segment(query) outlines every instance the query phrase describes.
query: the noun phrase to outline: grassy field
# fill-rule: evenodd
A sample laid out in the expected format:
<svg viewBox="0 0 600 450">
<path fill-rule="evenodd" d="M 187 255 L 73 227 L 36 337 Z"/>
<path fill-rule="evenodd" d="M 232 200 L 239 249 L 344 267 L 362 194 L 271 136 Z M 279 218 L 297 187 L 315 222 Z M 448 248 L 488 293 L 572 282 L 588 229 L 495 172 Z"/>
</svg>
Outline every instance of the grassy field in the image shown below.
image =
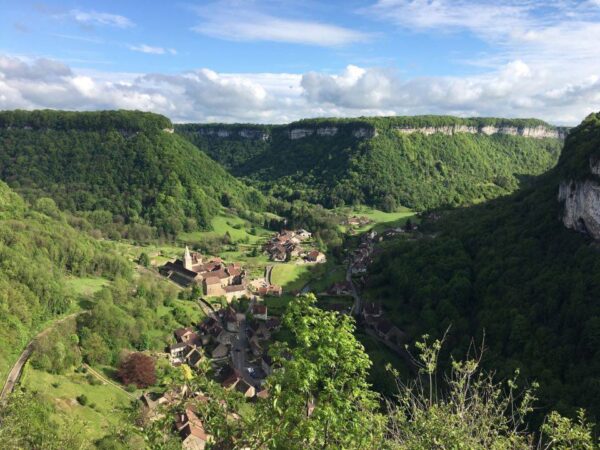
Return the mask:
<svg viewBox="0 0 600 450">
<path fill-rule="evenodd" d="M 319 277 L 310 282 L 310 287 L 312 292 L 317 293 L 324 292 L 335 283 L 340 282 L 345 280 L 346 273 L 346 269 L 344 266 L 338 265 L 329 262 L 320 269 Z"/>
<path fill-rule="evenodd" d="M 413 223 L 418 221 L 416 217 L 416 213 L 408 208 L 400 208 L 398 211 L 389 213 L 364 206 L 359 207 L 338 209 L 338 211 L 349 217 L 353 216 L 366 217 L 370 219 L 373 223 L 357 228 L 353 228 L 354 232 L 361 233 L 374 228 L 376 231 L 380 231 L 390 228 L 404 225 L 407 219 L 410 218 Z M 343 231 L 349 231 L 347 226 L 342 226 Z"/>
<path fill-rule="evenodd" d="M 112 385 L 92 384 L 86 375 L 72 371 L 62 375 L 56 375 L 34 369 L 27 363 L 22 378 L 21 385 L 31 391 L 38 391 L 51 399 L 56 408 L 55 418 L 60 421 L 73 416 L 84 421 L 87 425 L 84 430 L 86 434 L 86 440 L 93 441 L 98 439 L 111 432 L 113 427 L 126 419 L 123 409 L 129 406 L 132 399 L 124 392 Z M 86 395 L 88 402 L 84 407 L 75 399 L 82 394 Z"/>
<path fill-rule="evenodd" d="M 99 277 L 71 277 L 67 279 L 67 286 L 78 296 L 90 296 L 94 294 L 100 290 L 105 286 L 109 284 L 109 280 Z"/>
<path fill-rule="evenodd" d="M 254 244 L 262 240 L 271 233 L 262 227 L 256 226 L 241 218 L 227 215 L 215 216 L 212 222 L 212 231 L 198 231 L 187 233 L 181 233 L 177 238 L 179 242 L 186 243 L 193 245 L 201 242 L 206 239 L 212 239 L 222 237 L 228 232 L 234 242 L 250 243 Z"/>
<path fill-rule="evenodd" d="M 141 253 L 144 252 L 148 254 L 153 265 L 159 266 L 176 257 L 181 257 L 183 253 L 183 247 L 171 244 L 150 244 L 142 246 L 131 243 L 123 242 L 116 243 L 117 249 L 120 253 L 132 261 L 137 261 Z"/>
<path fill-rule="evenodd" d="M 272 283 L 283 287 L 284 291 L 289 292 L 299 291 L 307 283 L 308 283 L 315 274 L 316 270 L 314 265 L 287 263 L 280 263 L 274 265 L 271 277 Z"/>
</svg>

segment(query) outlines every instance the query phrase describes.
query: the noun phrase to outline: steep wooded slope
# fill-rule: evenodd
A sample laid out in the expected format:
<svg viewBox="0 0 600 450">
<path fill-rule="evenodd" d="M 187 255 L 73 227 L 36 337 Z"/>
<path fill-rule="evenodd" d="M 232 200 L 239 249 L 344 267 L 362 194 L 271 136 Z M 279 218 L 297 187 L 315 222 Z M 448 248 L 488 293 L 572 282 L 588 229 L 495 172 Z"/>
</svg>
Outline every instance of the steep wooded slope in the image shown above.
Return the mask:
<svg viewBox="0 0 600 450">
<path fill-rule="evenodd" d="M 245 210 L 260 210 L 265 207 L 262 195 L 234 178 L 210 158 L 187 141 L 172 132 L 170 120 L 154 114 L 129 111 L 109 111 L 82 113 L 55 111 L 12 111 L 0 113 L 0 178 L 28 199 L 34 199 L 41 195 L 51 196 L 61 208 L 82 213 L 93 211 L 108 211 L 114 220 L 130 223 L 150 224 L 163 234 L 173 234 L 184 229 L 206 228 L 222 206 Z"/>
<path fill-rule="evenodd" d="M 455 354 L 465 354 L 473 336 L 480 342 L 485 331 L 486 356 L 485 363 L 502 377 L 509 377 L 517 367 L 528 381 L 540 381 L 544 406 L 570 413 L 577 407 L 586 407 L 596 418 L 600 416 L 600 304 L 597 297 L 600 286 L 600 255 L 597 242 L 589 235 L 567 229 L 562 222 L 565 205 L 558 198 L 560 184 L 566 180 L 581 179 L 583 171 L 590 173 L 590 164 L 600 156 L 600 120 L 593 114 L 569 134 L 558 167 L 536 180 L 534 185 L 511 196 L 449 214 L 438 223 L 424 226 L 425 233 L 440 233 L 436 238 L 425 238 L 417 242 L 401 241 L 389 245 L 370 271 L 368 295 L 374 299 L 383 299 L 388 315 L 414 338 L 424 333 L 440 337 L 451 324 L 449 348 L 455 349 Z"/>
<path fill-rule="evenodd" d="M 116 254 L 107 244 L 98 242 L 68 225 L 64 217 L 50 198 L 40 198 L 33 209 L 27 204 L 4 183 L 0 181 L 0 376 L 5 377 L 8 366 L 37 328 L 44 322 L 68 311 L 73 306 L 74 296 L 65 283 L 65 276 L 101 275 L 109 278 L 128 275 L 131 270 L 127 262 Z"/>
<path fill-rule="evenodd" d="M 392 210 L 399 205 L 420 209 L 467 204 L 491 198 L 514 191 L 527 176 L 543 173 L 556 163 L 564 131 L 534 119 L 497 119 L 489 118 L 467 119 L 445 116 L 422 116 L 354 119 L 312 119 L 281 126 L 254 125 L 188 124 L 175 126 L 176 132 L 184 136 L 226 167 L 235 175 L 244 177 L 265 191 L 284 199 L 303 199 L 330 207 L 359 203 Z"/>
</svg>

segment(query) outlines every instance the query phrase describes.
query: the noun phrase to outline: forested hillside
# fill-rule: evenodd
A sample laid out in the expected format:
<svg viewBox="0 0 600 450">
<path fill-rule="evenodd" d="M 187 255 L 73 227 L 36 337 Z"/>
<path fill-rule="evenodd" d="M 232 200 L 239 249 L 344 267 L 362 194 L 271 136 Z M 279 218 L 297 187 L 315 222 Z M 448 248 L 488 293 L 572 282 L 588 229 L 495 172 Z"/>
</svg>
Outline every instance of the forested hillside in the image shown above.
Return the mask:
<svg viewBox="0 0 600 450">
<path fill-rule="evenodd" d="M 101 275 L 108 278 L 129 275 L 131 270 L 127 262 L 107 246 L 70 227 L 51 199 L 39 197 L 34 208 L 30 207 L 4 183 L 0 181 L 0 376 L 5 377 L 9 366 L 27 341 L 42 323 L 58 315 L 68 312 L 73 306 L 74 296 L 65 283 L 65 276 Z"/>
<path fill-rule="evenodd" d="M 487 118 L 467 119 L 445 116 L 420 116 L 355 119 L 309 119 L 283 126 L 200 124 L 175 125 L 176 132 L 182 135 L 238 176 L 244 177 L 265 192 L 286 200 L 301 199 L 331 207 L 355 204 L 366 204 L 390 211 L 401 205 L 420 210 L 444 206 L 462 205 L 489 199 L 514 191 L 528 176 L 543 173 L 555 164 L 560 150 L 563 131 L 535 119 L 512 120 Z"/>
<path fill-rule="evenodd" d="M 465 355 L 474 336 L 480 344 L 485 339 L 486 353 L 484 365 L 495 370 L 500 378 L 506 378 L 518 368 L 528 381 L 540 381 L 543 406 L 572 414 L 576 407 L 585 407 L 597 419 L 600 415 L 600 304 L 597 299 L 600 286 L 600 255 L 597 244 L 591 237 L 566 229 L 560 221 L 563 205 L 557 200 L 559 183 L 565 179 L 580 178 L 583 170 L 589 172 L 590 162 L 598 159 L 600 146 L 600 120 L 593 114 L 569 134 L 558 167 L 537 180 L 533 186 L 512 196 L 448 214 L 437 224 L 422 225 L 424 237 L 416 242 L 404 240 L 389 245 L 370 271 L 368 294 L 375 299 L 383 299 L 387 314 L 413 338 L 425 333 L 440 337 L 450 325 L 449 344 L 455 355 Z"/>
<path fill-rule="evenodd" d="M 31 112 L 15 111 L 0 113 L 0 178 L 29 200 L 44 196 L 52 197 L 60 208 L 78 213 L 100 229 L 108 222 L 125 224 L 132 237 L 157 233 L 171 235 L 180 231 L 209 227 L 210 220 L 223 206 L 243 211 L 260 211 L 265 207 L 262 195 L 234 178 L 215 162 L 184 139 L 172 133 L 172 125 L 167 118 L 155 114 L 130 111 L 112 111 L 77 113 L 44 110 Z"/>
</svg>

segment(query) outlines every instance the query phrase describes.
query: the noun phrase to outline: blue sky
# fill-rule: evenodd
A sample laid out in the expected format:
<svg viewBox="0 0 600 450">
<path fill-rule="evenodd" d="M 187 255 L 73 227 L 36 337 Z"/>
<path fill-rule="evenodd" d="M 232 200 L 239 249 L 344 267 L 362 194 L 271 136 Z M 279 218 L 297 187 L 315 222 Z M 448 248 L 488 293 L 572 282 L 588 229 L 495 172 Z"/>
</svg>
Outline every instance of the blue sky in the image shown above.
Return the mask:
<svg viewBox="0 0 600 450">
<path fill-rule="evenodd" d="M 112 108 L 138 108 L 162 113 L 177 121 L 280 122 L 308 117 L 439 113 L 443 114 L 539 117 L 555 123 L 574 124 L 600 105 L 600 0 L 558 0 L 552 3 L 535 0 L 480 0 L 246 1 L 225 0 L 193 2 L 123 1 L 69 1 L 16 2 L 1 0 L 0 9 L 0 109 L 49 107 L 82 110 Z"/>
</svg>

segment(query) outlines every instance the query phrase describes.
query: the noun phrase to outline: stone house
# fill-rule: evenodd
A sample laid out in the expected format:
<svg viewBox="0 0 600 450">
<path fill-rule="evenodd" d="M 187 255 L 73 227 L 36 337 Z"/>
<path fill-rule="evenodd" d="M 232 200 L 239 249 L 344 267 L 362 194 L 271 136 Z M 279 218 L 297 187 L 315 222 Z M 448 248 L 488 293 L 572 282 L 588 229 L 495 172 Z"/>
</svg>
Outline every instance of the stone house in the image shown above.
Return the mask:
<svg viewBox="0 0 600 450">
<path fill-rule="evenodd" d="M 184 412 L 177 414 L 175 421 L 175 426 L 182 439 L 182 448 L 185 450 L 203 450 L 211 438 L 211 437 L 205 430 L 202 422 L 189 406 Z"/>
</svg>

